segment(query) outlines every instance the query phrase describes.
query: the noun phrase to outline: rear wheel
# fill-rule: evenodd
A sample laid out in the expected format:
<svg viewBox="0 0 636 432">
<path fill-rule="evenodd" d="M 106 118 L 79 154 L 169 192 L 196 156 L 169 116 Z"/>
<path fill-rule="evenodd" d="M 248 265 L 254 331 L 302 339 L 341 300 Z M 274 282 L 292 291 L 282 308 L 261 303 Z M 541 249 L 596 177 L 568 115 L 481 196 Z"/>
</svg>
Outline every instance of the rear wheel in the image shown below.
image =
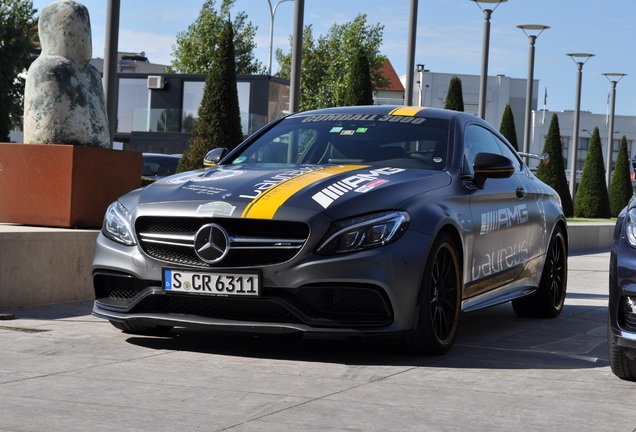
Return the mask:
<svg viewBox="0 0 636 432">
<path fill-rule="evenodd" d="M 449 235 L 441 234 L 435 241 L 428 257 L 422 282 L 418 310 L 417 327 L 414 331 L 403 336 L 404 347 L 410 354 L 440 355 L 446 353 L 451 349 L 456 337 L 460 313 L 461 283 L 461 268 L 457 248 Z"/>
<path fill-rule="evenodd" d="M 611 332 L 611 327 L 608 320 L 608 345 L 609 359 L 612 372 L 618 377 L 624 380 L 631 381 L 636 381 L 636 361 L 632 355 L 631 359 L 627 354 L 627 349 L 618 345 L 614 337 Z"/>
<path fill-rule="evenodd" d="M 511 303 L 516 314 L 521 317 L 540 318 L 553 318 L 558 316 L 562 311 L 564 304 L 566 294 L 567 280 L 567 251 L 565 235 L 561 227 L 556 227 L 549 245 L 539 286 L 537 292 L 530 296 L 515 300 Z"/>
<path fill-rule="evenodd" d="M 126 333 L 136 334 L 141 335 L 162 335 L 166 334 L 174 328 L 171 326 L 165 326 L 149 324 L 143 324 L 132 322 L 125 321 L 121 322 L 113 321 L 109 322 L 116 328 Z"/>
</svg>

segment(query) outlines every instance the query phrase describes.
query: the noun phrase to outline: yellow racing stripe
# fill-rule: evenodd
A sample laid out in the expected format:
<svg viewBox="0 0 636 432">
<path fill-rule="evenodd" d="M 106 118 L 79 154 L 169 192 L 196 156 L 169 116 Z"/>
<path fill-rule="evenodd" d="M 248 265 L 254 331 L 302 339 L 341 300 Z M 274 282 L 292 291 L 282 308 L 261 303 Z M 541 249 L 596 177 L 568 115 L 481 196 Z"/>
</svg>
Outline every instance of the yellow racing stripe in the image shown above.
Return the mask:
<svg viewBox="0 0 636 432">
<path fill-rule="evenodd" d="M 290 198 L 302 189 L 316 182 L 335 175 L 368 167 L 368 165 L 345 165 L 343 166 L 333 166 L 309 172 L 283 181 L 271 187 L 259 195 L 247 205 L 241 216 L 243 218 L 272 219 L 277 210 Z"/>
<path fill-rule="evenodd" d="M 423 107 L 422 107 L 403 106 L 405 107 L 400 107 L 396 108 L 389 113 L 389 115 L 402 116 L 408 116 L 412 117 L 420 111 L 424 109 Z"/>
</svg>

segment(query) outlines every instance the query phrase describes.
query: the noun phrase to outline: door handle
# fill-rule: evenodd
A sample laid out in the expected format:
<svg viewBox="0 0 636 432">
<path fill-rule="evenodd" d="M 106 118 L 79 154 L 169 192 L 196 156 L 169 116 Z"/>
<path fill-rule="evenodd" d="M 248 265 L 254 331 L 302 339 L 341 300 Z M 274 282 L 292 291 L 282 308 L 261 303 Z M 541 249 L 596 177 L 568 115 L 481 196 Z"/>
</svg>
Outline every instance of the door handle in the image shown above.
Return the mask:
<svg viewBox="0 0 636 432">
<path fill-rule="evenodd" d="M 516 196 L 519 198 L 524 198 L 526 195 L 527 191 L 522 187 L 517 187 L 516 190 Z"/>
</svg>

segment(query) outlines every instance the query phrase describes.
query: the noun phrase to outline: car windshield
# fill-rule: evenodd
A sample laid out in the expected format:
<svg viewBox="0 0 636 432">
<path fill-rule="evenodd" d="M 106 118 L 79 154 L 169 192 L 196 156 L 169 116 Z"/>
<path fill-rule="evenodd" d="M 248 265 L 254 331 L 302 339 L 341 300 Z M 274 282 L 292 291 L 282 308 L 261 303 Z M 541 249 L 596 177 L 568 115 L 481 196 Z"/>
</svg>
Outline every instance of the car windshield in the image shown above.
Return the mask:
<svg viewBox="0 0 636 432">
<path fill-rule="evenodd" d="M 252 164 L 268 165 L 295 164 L 327 165 L 332 164 L 355 164 L 378 165 L 403 168 L 412 168 L 442 170 L 447 165 L 449 154 L 449 133 L 448 120 L 401 116 L 366 114 L 318 114 L 286 119 L 265 133 L 249 146 L 226 162 L 233 165 Z"/>
</svg>

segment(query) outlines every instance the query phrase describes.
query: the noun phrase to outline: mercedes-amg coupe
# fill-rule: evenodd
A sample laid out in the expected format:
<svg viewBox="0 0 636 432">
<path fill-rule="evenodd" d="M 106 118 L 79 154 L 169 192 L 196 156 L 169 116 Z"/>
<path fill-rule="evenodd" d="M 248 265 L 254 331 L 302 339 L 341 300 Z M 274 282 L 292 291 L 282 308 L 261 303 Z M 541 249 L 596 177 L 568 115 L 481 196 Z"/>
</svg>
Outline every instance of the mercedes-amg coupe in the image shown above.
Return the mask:
<svg viewBox="0 0 636 432">
<path fill-rule="evenodd" d="M 95 294 L 93 314 L 130 333 L 168 332 L 175 327 L 202 327 L 251 332 L 296 332 L 319 336 L 395 335 L 410 353 L 446 354 L 456 339 L 460 314 L 511 301 L 514 311 L 522 317 L 556 317 L 563 309 L 567 282 L 567 226 L 558 194 L 532 174 L 523 159 L 497 130 L 473 114 L 428 108 L 369 106 L 335 108 L 294 114 L 270 123 L 231 151 L 214 149 L 210 157 L 214 166 L 171 176 L 122 196 L 108 208 L 98 240 L 92 270 Z"/>
</svg>

